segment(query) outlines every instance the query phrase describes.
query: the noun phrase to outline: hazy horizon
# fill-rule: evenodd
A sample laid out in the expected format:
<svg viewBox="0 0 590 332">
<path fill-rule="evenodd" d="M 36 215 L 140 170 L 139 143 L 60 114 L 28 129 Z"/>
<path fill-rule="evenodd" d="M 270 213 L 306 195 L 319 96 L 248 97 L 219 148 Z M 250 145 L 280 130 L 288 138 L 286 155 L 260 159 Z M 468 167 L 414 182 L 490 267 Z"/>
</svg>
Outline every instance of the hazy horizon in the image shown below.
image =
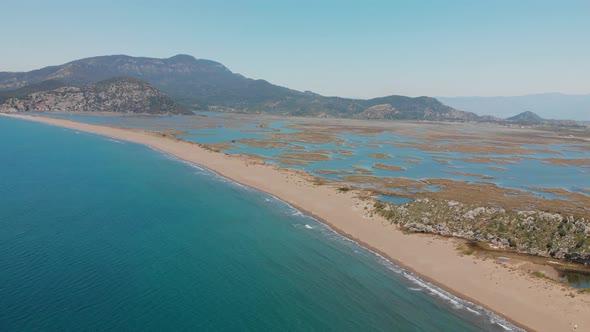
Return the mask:
<svg viewBox="0 0 590 332">
<path fill-rule="evenodd" d="M 381 1 L 362 4 L 338 1 L 278 3 L 261 0 L 246 3 L 223 4 L 213 1 L 181 1 L 144 3 L 139 1 L 86 3 L 64 0 L 51 2 L 29 1 L 5 4 L 5 13 L 27 13 L 26 21 L 19 15 L 7 15 L 0 23 L 4 31 L 19 31 L 0 37 L 3 46 L 3 60 L 0 71 L 27 71 L 87 57 L 112 54 L 165 58 L 179 53 L 220 62 L 236 73 L 298 90 L 310 90 L 323 95 L 365 99 L 392 94 L 414 96 L 515 96 L 543 93 L 590 94 L 590 84 L 586 79 L 590 74 L 590 44 L 581 42 L 590 26 L 586 13 L 590 12 L 590 3 L 585 1 L 569 1 L 557 3 L 550 1 L 497 1 L 493 3 L 466 1 L 399 2 Z"/>
</svg>

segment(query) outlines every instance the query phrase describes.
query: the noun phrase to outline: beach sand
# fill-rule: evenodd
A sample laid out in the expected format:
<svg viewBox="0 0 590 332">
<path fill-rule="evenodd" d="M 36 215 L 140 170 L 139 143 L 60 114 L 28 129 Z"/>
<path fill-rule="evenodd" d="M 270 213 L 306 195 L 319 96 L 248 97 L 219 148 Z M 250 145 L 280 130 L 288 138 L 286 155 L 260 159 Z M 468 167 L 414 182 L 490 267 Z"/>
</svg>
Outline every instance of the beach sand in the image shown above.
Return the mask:
<svg viewBox="0 0 590 332">
<path fill-rule="evenodd" d="M 405 234 L 381 217 L 368 215 L 373 202 L 360 199 L 353 191 L 341 192 L 331 185 L 315 185 L 309 176 L 301 172 L 255 162 L 244 156 L 233 156 L 208 150 L 196 144 L 140 130 L 123 129 L 79 123 L 68 120 L 18 114 L 0 114 L 11 117 L 35 121 L 111 137 L 121 140 L 143 144 L 187 161 L 207 167 L 221 175 L 240 183 L 269 193 L 308 213 L 321 220 L 340 233 L 377 252 L 415 273 L 424 279 L 437 285 L 460 297 L 483 306 L 527 330 L 548 331 L 572 331 L 576 327 L 578 331 L 590 331 L 590 295 L 579 293 L 555 282 L 535 277 L 528 273 L 516 270 L 510 265 L 458 254 L 456 240 L 422 234 Z"/>
</svg>

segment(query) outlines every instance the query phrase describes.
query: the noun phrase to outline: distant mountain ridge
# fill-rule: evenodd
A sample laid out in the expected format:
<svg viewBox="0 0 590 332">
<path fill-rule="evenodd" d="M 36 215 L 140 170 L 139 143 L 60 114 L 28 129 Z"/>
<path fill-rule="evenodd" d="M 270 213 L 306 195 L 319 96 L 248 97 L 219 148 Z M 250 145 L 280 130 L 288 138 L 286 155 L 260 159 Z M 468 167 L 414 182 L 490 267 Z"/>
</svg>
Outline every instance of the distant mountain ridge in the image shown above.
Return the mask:
<svg viewBox="0 0 590 332">
<path fill-rule="evenodd" d="M 534 113 L 529 111 L 526 111 L 506 119 L 508 121 L 520 122 L 531 123 L 541 123 L 546 120 Z"/>
<path fill-rule="evenodd" d="M 193 114 L 168 97 L 164 95 L 144 81 L 132 78 L 118 77 L 79 87 L 67 84 L 54 79 L 36 84 L 29 85 L 16 90 L 0 92 L 0 112 L 45 111 L 68 112 L 107 112 L 130 113 L 169 114 Z"/>
<path fill-rule="evenodd" d="M 507 125 L 511 126 L 515 125 L 520 126 L 553 127 L 585 128 L 589 126 L 584 123 L 572 120 L 561 120 L 545 119 L 533 112 L 529 111 L 526 111 L 504 119 L 491 116 L 484 116 L 480 117 L 480 121 L 484 122 L 495 123 L 502 125 Z"/>
<path fill-rule="evenodd" d="M 590 94 L 572 94 L 550 93 L 543 93 L 518 96 L 476 97 L 437 97 L 438 100 L 450 106 L 455 108 L 480 114 L 489 114 L 494 116 L 503 118 L 526 111 L 531 111 L 547 119 L 565 119 L 583 121 L 590 121 Z"/>
<path fill-rule="evenodd" d="M 232 72 L 222 64 L 209 60 L 200 60 L 188 55 L 179 55 L 164 59 L 114 55 L 95 57 L 77 60 L 58 66 L 53 66 L 27 72 L 16 73 L 10 72 L 0 72 L 0 90 L 12 90 L 47 81 L 57 81 L 74 86 L 83 86 L 114 77 L 124 76 L 144 80 L 186 107 L 203 110 L 266 113 L 285 115 L 390 119 L 458 121 L 475 120 L 479 117 L 474 113 L 460 111 L 443 104 L 431 97 L 422 97 L 390 96 L 365 100 L 323 96 L 309 92 L 302 92 L 274 85 L 264 80 L 254 80 Z M 389 111 L 374 111 L 377 106 Z"/>
<path fill-rule="evenodd" d="M 478 107 L 480 99 L 458 98 L 441 98 L 448 106 L 431 97 L 410 97 L 394 95 L 366 100 L 336 97 L 327 97 L 308 91 L 303 92 L 275 85 L 263 80 L 250 79 L 231 71 L 220 63 L 209 60 L 197 59 L 188 55 L 178 55 L 163 59 L 122 55 L 112 55 L 93 57 L 72 61 L 62 65 L 46 67 L 28 72 L 0 72 L 0 103 L 6 95 L 20 94 L 21 98 L 32 92 L 51 90 L 62 85 L 73 87 L 86 87 L 101 81 L 119 77 L 127 77 L 144 81 L 168 96 L 186 109 L 232 112 L 265 113 L 281 115 L 373 119 L 425 120 L 436 121 L 472 121 L 527 125 L 577 125 L 570 121 L 552 121 L 532 116 L 503 119 L 507 117 L 523 111 L 522 106 L 515 107 Z M 585 114 L 590 118 L 590 108 Z M 534 106 L 523 110 L 535 110 Z M 561 114 L 568 114 L 566 109 Z M 492 114 L 482 116 L 476 114 Z M 583 97 L 581 103 L 585 106 Z M 485 101 L 480 104 L 487 105 Z"/>
</svg>

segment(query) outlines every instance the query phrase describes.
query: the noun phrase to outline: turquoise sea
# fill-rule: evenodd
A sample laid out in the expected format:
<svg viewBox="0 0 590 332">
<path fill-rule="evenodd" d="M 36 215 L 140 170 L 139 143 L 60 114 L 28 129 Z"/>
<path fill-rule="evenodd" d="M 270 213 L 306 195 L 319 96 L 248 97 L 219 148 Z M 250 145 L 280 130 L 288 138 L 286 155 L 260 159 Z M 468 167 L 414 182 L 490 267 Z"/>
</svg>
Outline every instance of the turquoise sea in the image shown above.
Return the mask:
<svg viewBox="0 0 590 332">
<path fill-rule="evenodd" d="M 46 125 L 0 117 L 0 331 L 386 331 L 492 331 L 517 330 L 513 326 L 485 310 L 455 297 L 419 279 L 375 254 L 336 234 L 322 224 L 269 195 L 238 185 L 198 166 L 185 163 L 144 146 Z"/>
</svg>

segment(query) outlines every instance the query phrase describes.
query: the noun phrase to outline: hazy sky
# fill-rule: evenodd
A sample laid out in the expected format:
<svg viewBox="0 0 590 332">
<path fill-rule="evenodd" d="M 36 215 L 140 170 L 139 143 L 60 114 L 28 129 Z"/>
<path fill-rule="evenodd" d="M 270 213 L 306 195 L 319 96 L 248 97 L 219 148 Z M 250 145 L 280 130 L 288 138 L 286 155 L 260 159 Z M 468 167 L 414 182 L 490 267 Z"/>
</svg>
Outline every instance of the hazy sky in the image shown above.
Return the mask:
<svg viewBox="0 0 590 332">
<path fill-rule="evenodd" d="M 305 0 L 291 1 L 197 1 L 149 0 L 53 1 L 2 0 L 0 23 L 0 71 L 24 71 L 95 55 L 118 54 L 155 57 L 168 57 L 179 53 L 219 61 L 235 72 L 254 78 L 263 78 L 273 83 L 301 90 L 311 90 L 322 94 L 364 98 L 391 94 L 443 96 L 474 95 L 514 95 L 542 92 L 590 93 L 590 1 L 544 0 L 394 1 L 309 1 Z"/>
</svg>

